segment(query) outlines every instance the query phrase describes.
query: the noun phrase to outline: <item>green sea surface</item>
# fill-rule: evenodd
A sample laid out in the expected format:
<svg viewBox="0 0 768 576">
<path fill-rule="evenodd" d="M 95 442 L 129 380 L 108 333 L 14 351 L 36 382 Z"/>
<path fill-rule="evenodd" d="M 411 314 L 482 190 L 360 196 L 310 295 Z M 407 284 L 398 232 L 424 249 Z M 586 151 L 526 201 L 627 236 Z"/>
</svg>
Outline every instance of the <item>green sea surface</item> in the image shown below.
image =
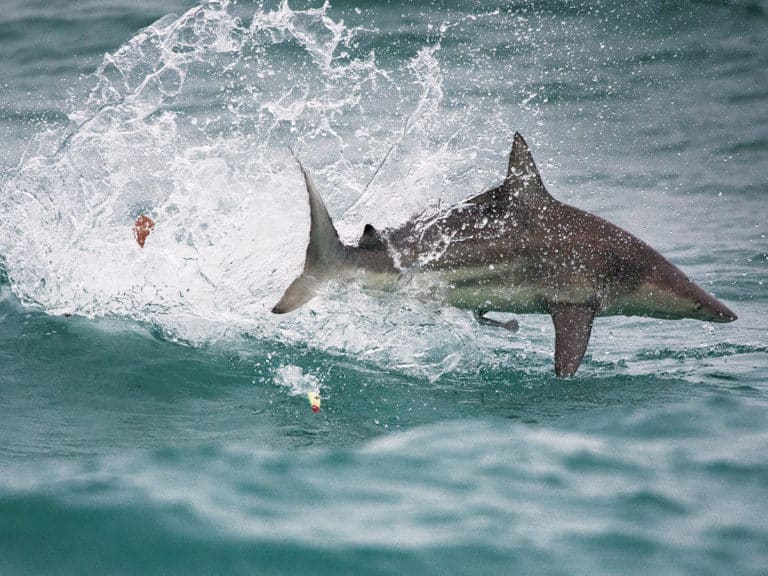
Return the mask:
<svg viewBox="0 0 768 576">
<path fill-rule="evenodd" d="M 763 575 L 768 573 L 768 153 L 768 4 L 764 2 L 330 2 L 26 2 L 7 0 L 0 10 L 0 474 L 0 574 L 556 574 Z M 333 285 L 300 311 L 279 318 L 268 311 L 302 266 L 309 220 L 300 176 L 288 148 L 295 150 L 317 181 L 345 242 L 354 242 L 365 223 L 388 227 L 461 200 L 500 182 L 514 131 L 525 134 L 553 196 L 607 218 L 647 241 L 740 316 L 728 325 L 618 317 L 598 318 L 584 363 L 574 379 L 554 378 L 554 331 L 547 316 L 523 315 L 517 334 L 478 325 L 467 312 L 350 285 Z M 150 214 L 157 225 L 141 250 L 131 229 L 139 214 Z M 323 406 L 313 414 L 306 393 L 318 390 Z"/>
</svg>

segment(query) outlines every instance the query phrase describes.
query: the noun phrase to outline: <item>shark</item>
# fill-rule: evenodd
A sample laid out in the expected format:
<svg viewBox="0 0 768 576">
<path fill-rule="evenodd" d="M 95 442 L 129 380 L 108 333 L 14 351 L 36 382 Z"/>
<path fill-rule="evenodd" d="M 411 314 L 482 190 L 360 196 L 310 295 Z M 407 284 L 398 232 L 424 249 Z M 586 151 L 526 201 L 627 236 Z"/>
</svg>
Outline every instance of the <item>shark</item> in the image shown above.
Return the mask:
<svg viewBox="0 0 768 576">
<path fill-rule="evenodd" d="M 580 366 L 588 346 L 595 317 L 612 315 L 641 316 L 665 319 L 690 318 L 708 322 L 726 323 L 738 319 L 733 311 L 690 279 L 685 273 L 636 236 L 598 216 L 558 201 L 548 192 L 525 139 L 516 132 L 503 183 L 429 217 L 417 216 L 398 227 L 379 230 L 367 223 L 356 247 L 342 243 L 327 209 L 306 168 L 299 162 L 308 194 L 310 214 L 309 241 L 302 273 L 292 282 L 271 312 L 278 314 L 289 313 L 311 300 L 328 281 L 361 280 L 364 287 L 383 290 L 402 290 L 474 313 L 480 323 L 513 331 L 517 329 L 517 321 L 502 322 L 486 316 L 490 312 L 551 315 L 555 332 L 554 371 L 558 377 L 572 377 Z"/>
</svg>

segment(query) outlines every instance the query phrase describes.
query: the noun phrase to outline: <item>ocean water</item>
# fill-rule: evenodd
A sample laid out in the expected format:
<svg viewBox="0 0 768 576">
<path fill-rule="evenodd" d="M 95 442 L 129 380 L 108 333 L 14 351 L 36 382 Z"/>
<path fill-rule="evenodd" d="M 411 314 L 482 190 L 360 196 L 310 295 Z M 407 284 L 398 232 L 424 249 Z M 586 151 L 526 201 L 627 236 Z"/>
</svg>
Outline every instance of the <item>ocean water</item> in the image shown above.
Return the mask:
<svg viewBox="0 0 768 576">
<path fill-rule="evenodd" d="M 3 0 L 0 14 L 0 574 L 768 574 L 768 3 L 762 0 L 680 2 L 548 1 L 319 2 L 41 1 Z M 647 241 L 740 315 L 728 325 L 618 317 L 598 318 L 585 360 L 575 379 L 553 377 L 553 329 L 548 316 L 520 316 L 517 334 L 478 325 L 468 312 L 337 284 L 294 314 L 278 317 L 268 312 L 302 267 L 309 221 L 302 181 L 291 148 L 311 171 L 345 240 L 353 243 L 367 221 L 381 228 L 444 207 L 499 183 L 515 130 L 525 135 L 553 196 L 607 218 Z M 141 213 L 157 222 L 143 250 L 136 245 L 131 227 Z M 323 403 L 314 414 L 306 394 L 317 391 Z"/>
</svg>

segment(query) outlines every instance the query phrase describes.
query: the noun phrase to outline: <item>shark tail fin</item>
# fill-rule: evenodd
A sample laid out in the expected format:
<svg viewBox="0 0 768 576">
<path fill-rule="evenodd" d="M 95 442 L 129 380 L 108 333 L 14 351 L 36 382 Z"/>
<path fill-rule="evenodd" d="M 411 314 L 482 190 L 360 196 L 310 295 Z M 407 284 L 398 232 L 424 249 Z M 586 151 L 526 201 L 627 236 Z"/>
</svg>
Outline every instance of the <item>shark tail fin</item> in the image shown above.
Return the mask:
<svg viewBox="0 0 768 576">
<path fill-rule="evenodd" d="M 310 209 L 310 232 L 304 267 L 302 274 L 292 282 L 278 303 L 272 310 L 273 313 L 281 314 L 293 311 L 310 300 L 317 294 L 317 290 L 321 283 L 327 278 L 334 267 L 343 260 L 344 252 L 344 247 L 340 240 L 331 218 L 320 195 L 305 168 L 297 159 L 304 178 Z"/>
<path fill-rule="evenodd" d="M 318 279 L 303 273 L 295 279 L 286 290 L 279 302 L 272 308 L 272 313 L 279 314 L 283 314 L 293 311 L 312 299 L 317 293 L 317 286 L 320 284 Z"/>
</svg>

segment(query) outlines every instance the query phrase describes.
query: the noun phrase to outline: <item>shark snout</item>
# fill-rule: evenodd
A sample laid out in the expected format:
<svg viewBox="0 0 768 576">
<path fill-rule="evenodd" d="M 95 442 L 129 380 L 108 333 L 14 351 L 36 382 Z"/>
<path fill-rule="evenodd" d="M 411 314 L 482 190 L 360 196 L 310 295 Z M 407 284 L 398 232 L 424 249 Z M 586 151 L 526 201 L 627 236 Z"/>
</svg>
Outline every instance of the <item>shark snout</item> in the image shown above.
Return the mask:
<svg viewBox="0 0 768 576">
<path fill-rule="evenodd" d="M 644 294 L 645 300 L 649 308 L 644 315 L 675 319 L 690 318 L 706 322 L 727 323 L 737 320 L 737 315 L 714 296 L 692 281 L 673 265 L 667 263 L 667 266 L 660 266 L 654 271 L 655 275 L 652 281 L 641 288 L 640 293 Z"/>
<path fill-rule="evenodd" d="M 698 302 L 696 306 L 702 314 L 706 316 L 707 321 L 722 323 L 727 323 L 737 320 L 737 315 L 725 305 L 717 299 L 711 297 L 705 302 Z"/>
<path fill-rule="evenodd" d="M 693 304 L 693 312 L 689 317 L 704 321 L 722 323 L 728 323 L 736 320 L 737 316 L 733 311 L 715 297 L 688 279 L 689 284 L 688 291 L 688 301 Z"/>
</svg>

